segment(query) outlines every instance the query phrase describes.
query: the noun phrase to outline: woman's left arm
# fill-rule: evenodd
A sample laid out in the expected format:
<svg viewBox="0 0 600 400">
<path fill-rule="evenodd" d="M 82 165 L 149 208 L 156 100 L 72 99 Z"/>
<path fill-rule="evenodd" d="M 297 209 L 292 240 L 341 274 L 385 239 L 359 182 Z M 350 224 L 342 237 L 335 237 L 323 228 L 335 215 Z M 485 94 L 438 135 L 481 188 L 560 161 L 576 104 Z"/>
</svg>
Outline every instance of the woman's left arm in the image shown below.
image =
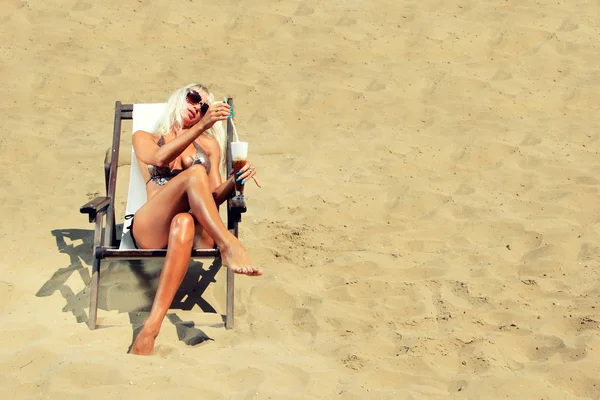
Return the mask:
<svg viewBox="0 0 600 400">
<path fill-rule="evenodd" d="M 207 151 L 211 164 L 211 171 L 208 177 L 211 190 L 215 201 L 218 206 L 224 202 L 235 190 L 235 180 L 239 180 L 244 184 L 250 179 L 254 180 L 256 184 L 260 187 L 260 184 L 255 176 L 256 174 L 256 170 L 255 165 L 248 161 L 240 171 L 237 176 L 230 176 L 223 184 L 220 173 L 220 164 L 221 152 L 218 143 L 215 139 L 211 138 L 206 141 Z"/>
<path fill-rule="evenodd" d="M 218 142 L 213 138 L 203 138 L 202 145 L 210 160 L 211 168 L 210 172 L 208 176 L 210 188 L 212 192 L 213 191 L 222 184 L 222 180 L 220 172 L 220 161 L 221 153 Z"/>
<path fill-rule="evenodd" d="M 216 204 L 218 206 L 224 202 L 235 190 L 235 184 L 233 176 L 229 178 L 223 183 L 220 172 L 221 151 L 218 143 L 215 139 L 211 138 L 205 141 L 206 145 L 206 151 L 209 157 L 211 164 L 211 170 L 208 176 L 209 183 L 212 194 Z"/>
</svg>

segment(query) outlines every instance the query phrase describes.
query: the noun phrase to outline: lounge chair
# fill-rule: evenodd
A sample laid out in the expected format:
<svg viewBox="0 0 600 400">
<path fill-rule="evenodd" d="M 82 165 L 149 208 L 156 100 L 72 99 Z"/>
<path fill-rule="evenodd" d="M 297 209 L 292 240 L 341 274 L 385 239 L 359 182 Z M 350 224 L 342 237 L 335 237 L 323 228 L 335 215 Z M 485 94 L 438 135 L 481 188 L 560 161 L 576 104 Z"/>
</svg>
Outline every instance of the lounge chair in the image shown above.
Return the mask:
<svg viewBox="0 0 600 400">
<path fill-rule="evenodd" d="M 95 222 L 95 229 L 93 249 L 93 262 L 90 286 L 90 306 L 88 324 L 90 329 L 96 329 L 98 304 L 98 293 L 102 260 L 136 260 L 165 258 L 166 249 L 135 249 L 128 233 L 129 222 L 124 223 L 121 238 L 117 239 L 115 219 L 115 196 L 121 134 L 121 121 L 133 119 L 133 132 L 140 129 L 152 131 L 161 115 L 165 104 L 122 104 L 117 100 L 115 108 L 113 139 L 110 156 L 105 159 L 105 178 L 107 196 L 97 197 L 81 207 L 79 212 L 88 214 L 90 222 Z M 132 214 L 146 201 L 145 185 L 132 148 L 131 169 L 127 205 L 125 215 Z M 232 197 L 227 200 L 227 227 L 238 238 L 238 225 L 241 220 L 241 214 L 247 211 L 244 201 Z M 234 272 L 227 268 L 225 329 L 232 329 L 234 324 Z M 192 259 L 207 258 L 215 260 L 211 269 L 215 274 L 221 266 L 220 252 L 216 247 L 212 249 L 192 249 Z M 231 120 L 227 121 L 227 142 L 226 159 L 227 177 L 232 172 L 231 145 L 233 130 Z M 229 98 L 227 103 L 233 106 L 233 99 Z"/>
</svg>

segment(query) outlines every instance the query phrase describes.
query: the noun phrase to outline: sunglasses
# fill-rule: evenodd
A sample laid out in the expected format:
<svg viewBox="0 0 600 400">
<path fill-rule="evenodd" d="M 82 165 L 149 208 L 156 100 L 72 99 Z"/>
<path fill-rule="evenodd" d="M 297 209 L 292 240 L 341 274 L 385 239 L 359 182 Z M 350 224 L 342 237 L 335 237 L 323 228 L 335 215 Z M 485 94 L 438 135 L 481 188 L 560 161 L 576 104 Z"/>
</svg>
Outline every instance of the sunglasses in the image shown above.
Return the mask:
<svg viewBox="0 0 600 400">
<path fill-rule="evenodd" d="M 187 93 L 186 98 L 187 102 L 192 105 L 201 104 L 200 111 L 205 114 L 209 107 L 210 106 L 206 103 L 202 103 L 202 97 L 198 92 L 194 90 L 191 90 Z"/>
</svg>

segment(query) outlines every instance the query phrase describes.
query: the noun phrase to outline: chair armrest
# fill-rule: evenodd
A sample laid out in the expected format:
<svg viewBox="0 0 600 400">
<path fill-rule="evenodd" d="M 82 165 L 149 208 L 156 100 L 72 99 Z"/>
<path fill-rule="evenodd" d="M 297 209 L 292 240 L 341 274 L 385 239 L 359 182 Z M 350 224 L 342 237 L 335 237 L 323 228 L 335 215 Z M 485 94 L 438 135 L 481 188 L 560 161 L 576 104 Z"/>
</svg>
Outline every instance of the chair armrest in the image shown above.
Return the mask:
<svg viewBox="0 0 600 400">
<path fill-rule="evenodd" d="M 87 214 L 89 215 L 89 221 L 94 222 L 96 218 L 97 214 L 106 212 L 111 201 L 110 197 L 97 197 L 80 207 L 80 213 Z"/>
</svg>

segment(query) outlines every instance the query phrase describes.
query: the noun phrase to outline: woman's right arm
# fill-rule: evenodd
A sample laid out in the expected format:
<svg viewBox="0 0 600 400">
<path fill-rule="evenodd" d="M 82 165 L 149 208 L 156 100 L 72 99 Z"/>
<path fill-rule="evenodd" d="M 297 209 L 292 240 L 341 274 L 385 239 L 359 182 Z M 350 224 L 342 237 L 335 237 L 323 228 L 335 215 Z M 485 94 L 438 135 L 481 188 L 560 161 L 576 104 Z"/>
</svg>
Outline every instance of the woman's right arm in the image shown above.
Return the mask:
<svg viewBox="0 0 600 400">
<path fill-rule="evenodd" d="M 182 153 L 194 141 L 205 131 L 209 129 L 218 121 L 226 120 L 229 114 L 229 106 L 226 104 L 213 104 L 209 108 L 204 116 L 194 125 L 178 136 L 173 140 L 161 146 L 157 145 L 152 134 L 144 131 L 137 131 L 133 134 L 132 143 L 137 157 L 143 162 L 148 165 L 154 165 L 160 167 L 166 166 Z"/>
<path fill-rule="evenodd" d="M 143 162 L 148 165 L 154 165 L 160 167 L 166 166 L 178 156 L 197 138 L 204 132 L 199 123 L 198 123 L 184 133 L 173 140 L 159 147 L 155 141 L 154 135 L 144 131 L 136 131 L 133 135 L 132 142 L 136 156 Z"/>
</svg>

